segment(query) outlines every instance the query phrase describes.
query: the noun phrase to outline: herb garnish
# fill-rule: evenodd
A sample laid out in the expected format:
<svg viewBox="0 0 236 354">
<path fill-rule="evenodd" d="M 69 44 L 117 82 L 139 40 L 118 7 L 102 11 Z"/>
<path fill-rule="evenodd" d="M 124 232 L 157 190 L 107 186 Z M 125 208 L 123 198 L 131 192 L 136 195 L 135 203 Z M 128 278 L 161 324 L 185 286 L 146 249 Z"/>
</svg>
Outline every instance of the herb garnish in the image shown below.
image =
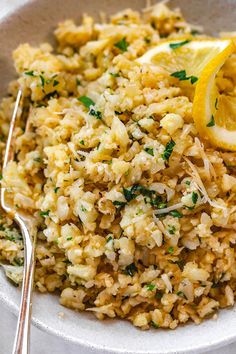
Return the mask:
<svg viewBox="0 0 236 354">
<path fill-rule="evenodd" d="M 147 290 L 149 291 L 153 291 L 155 289 L 155 285 L 153 284 L 146 284 Z"/>
<path fill-rule="evenodd" d="M 126 205 L 126 202 L 118 201 L 113 201 L 113 205 L 114 205 L 121 208 L 122 207 Z"/>
<path fill-rule="evenodd" d="M 176 144 L 172 139 L 166 144 L 166 145 L 165 149 L 162 155 L 163 160 L 168 161 L 173 151 L 173 149 Z"/>
<path fill-rule="evenodd" d="M 46 210 L 48 211 L 43 212 L 45 211 L 40 212 L 40 216 L 44 217 L 49 216 L 49 214 L 50 210 Z"/>
<path fill-rule="evenodd" d="M 129 44 L 127 42 L 125 36 L 123 39 L 118 42 L 117 42 L 113 45 L 122 51 L 122 52 L 126 52 L 128 48 Z"/>
<path fill-rule="evenodd" d="M 82 140 L 79 142 L 81 145 L 85 145 L 84 140 Z"/>
<path fill-rule="evenodd" d="M 211 127 L 215 125 L 215 122 L 214 117 L 215 116 L 211 115 L 211 119 L 207 125 L 207 127 Z"/>
<path fill-rule="evenodd" d="M 153 321 L 150 322 L 150 323 L 153 328 L 158 329 L 160 326 L 156 323 Z"/>
<path fill-rule="evenodd" d="M 109 236 L 106 241 L 107 244 L 109 242 L 114 239 L 113 238 L 112 236 Z"/>
<path fill-rule="evenodd" d="M 168 253 L 171 254 L 173 254 L 174 250 L 174 249 L 171 245 L 168 249 Z"/>
<path fill-rule="evenodd" d="M 59 83 L 59 81 L 55 80 L 53 82 L 53 87 L 57 86 Z"/>
<path fill-rule="evenodd" d="M 86 212 L 87 212 L 87 210 L 82 204 L 81 206 L 81 211 Z"/>
<path fill-rule="evenodd" d="M 57 193 L 60 188 L 61 187 L 55 187 L 54 190 L 55 193 Z"/>
<path fill-rule="evenodd" d="M 43 88 L 44 88 L 45 82 L 45 78 L 41 75 L 39 75 L 41 82 Z"/>
<path fill-rule="evenodd" d="M 72 240 L 72 239 L 71 235 L 69 238 L 68 236 L 66 240 L 68 241 Z"/>
<path fill-rule="evenodd" d="M 216 98 L 215 103 L 215 109 L 218 110 L 218 98 Z"/>
<path fill-rule="evenodd" d="M 196 192 L 192 192 L 192 200 L 193 204 L 196 204 L 198 199 L 198 194 Z"/>
<path fill-rule="evenodd" d="M 87 96 L 82 96 L 77 99 L 82 103 L 83 103 L 84 106 L 89 109 L 91 105 L 94 106 L 95 104 L 95 103 L 92 99 Z"/>
<path fill-rule="evenodd" d="M 176 210 L 173 210 L 169 212 L 170 215 L 177 218 L 182 218 L 183 216 L 184 215 L 180 212 Z"/>
<path fill-rule="evenodd" d="M 35 77 L 36 75 L 35 76 L 34 71 L 26 71 L 28 72 L 24 72 L 24 74 L 30 76 Z"/>
<path fill-rule="evenodd" d="M 177 78 L 181 81 L 188 80 L 190 80 L 191 84 L 194 84 L 198 79 L 197 77 L 192 75 L 190 76 L 186 76 L 186 70 L 180 70 L 182 71 L 178 71 L 171 74 L 170 76 Z"/>
<path fill-rule="evenodd" d="M 97 119 L 101 120 L 102 118 L 102 113 L 99 111 L 95 111 L 94 109 L 90 109 L 89 114 L 96 117 Z"/>
<path fill-rule="evenodd" d="M 174 235 L 176 230 L 175 226 L 168 225 L 169 228 L 168 229 L 169 234 Z"/>
<path fill-rule="evenodd" d="M 176 49 L 184 45 L 189 43 L 190 42 L 192 41 L 190 40 L 183 40 L 185 41 L 174 43 L 170 43 L 169 45 L 171 49 Z"/>
<path fill-rule="evenodd" d="M 109 73 L 112 77 L 117 78 L 115 77 L 120 77 L 120 74 L 118 73 L 114 73 L 111 72 Z"/>
<path fill-rule="evenodd" d="M 149 155 L 154 156 L 154 153 L 153 148 L 147 148 L 149 147 L 145 148 L 144 147 L 144 151 L 149 154 Z"/>
</svg>

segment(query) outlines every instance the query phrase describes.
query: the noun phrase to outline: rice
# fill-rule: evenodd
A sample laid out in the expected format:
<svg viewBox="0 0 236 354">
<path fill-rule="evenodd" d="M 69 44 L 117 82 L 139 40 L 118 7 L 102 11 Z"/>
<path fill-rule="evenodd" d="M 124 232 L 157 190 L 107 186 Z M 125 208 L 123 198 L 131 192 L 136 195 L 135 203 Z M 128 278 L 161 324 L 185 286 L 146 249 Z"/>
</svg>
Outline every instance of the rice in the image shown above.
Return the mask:
<svg viewBox="0 0 236 354">
<path fill-rule="evenodd" d="M 23 89 L 24 101 L 21 108 L 21 119 L 15 133 L 16 158 L 3 171 L 2 184 L 7 187 L 14 208 L 25 209 L 32 214 L 37 225 L 35 286 L 39 292 L 60 292 L 60 303 L 75 310 L 93 312 L 98 319 L 119 317 L 131 321 L 135 326 L 145 329 L 152 327 L 173 329 L 189 320 L 199 323 L 218 309 L 233 305 L 236 282 L 235 245 L 236 241 L 235 176 L 236 154 L 216 150 L 198 136 L 192 120 L 192 100 L 163 68 L 139 64 L 135 60 L 166 37 L 177 38 L 190 33 L 192 28 L 182 17 L 180 10 L 171 10 L 163 2 L 140 13 L 129 9 L 113 15 L 108 23 L 96 23 L 90 16 L 84 16 L 79 26 L 70 20 L 60 23 L 55 31 L 57 49 L 44 43 L 37 47 L 22 43 L 14 52 L 13 56 L 18 79 L 9 84 L 9 96 L 3 99 L 0 107 L 1 135 L 0 148 L 3 155 L 8 128 L 18 88 Z M 0 222 L 0 258 L 9 277 L 18 284 L 22 280 L 23 250 L 22 238 L 17 228 L 8 217 L 2 214 Z M 232 84 L 234 79 L 221 78 Z"/>
</svg>

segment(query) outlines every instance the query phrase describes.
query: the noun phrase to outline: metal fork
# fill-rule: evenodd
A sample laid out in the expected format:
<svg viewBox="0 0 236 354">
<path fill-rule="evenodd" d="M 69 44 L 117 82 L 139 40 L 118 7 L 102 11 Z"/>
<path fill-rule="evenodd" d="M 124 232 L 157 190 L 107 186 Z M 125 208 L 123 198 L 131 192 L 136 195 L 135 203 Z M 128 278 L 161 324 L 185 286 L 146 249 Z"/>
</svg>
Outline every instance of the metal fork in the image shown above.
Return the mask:
<svg viewBox="0 0 236 354">
<path fill-rule="evenodd" d="M 24 249 L 24 268 L 22 288 L 20 308 L 18 318 L 17 328 L 15 338 L 12 354 L 29 354 L 30 323 L 31 319 L 32 295 L 34 271 L 34 236 L 33 238 L 34 231 L 29 216 L 20 211 L 15 211 L 12 205 L 7 204 L 7 189 L 2 186 L 0 193 L 0 199 L 2 208 L 7 214 L 11 218 L 19 225 L 23 237 Z M 22 91 L 19 89 L 17 96 L 13 113 L 10 125 L 3 164 L 3 170 L 7 166 L 8 162 L 13 160 L 14 156 L 14 151 L 12 142 L 13 140 L 13 133 L 17 116 L 18 109 L 22 98 Z"/>
</svg>

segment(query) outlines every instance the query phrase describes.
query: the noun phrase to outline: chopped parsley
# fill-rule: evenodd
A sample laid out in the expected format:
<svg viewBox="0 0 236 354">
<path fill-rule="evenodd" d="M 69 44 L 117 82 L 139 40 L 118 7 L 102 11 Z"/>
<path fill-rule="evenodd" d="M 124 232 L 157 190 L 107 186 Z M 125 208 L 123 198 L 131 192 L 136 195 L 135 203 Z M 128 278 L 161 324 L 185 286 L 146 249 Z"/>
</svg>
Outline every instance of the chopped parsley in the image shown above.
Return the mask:
<svg viewBox="0 0 236 354">
<path fill-rule="evenodd" d="M 127 266 L 126 267 L 124 271 L 125 274 L 130 276 L 133 277 L 135 273 L 136 271 L 137 273 L 137 269 L 134 263 L 131 264 Z"/>
<path fill-rule="evenodd" d="M 95 102 L 87 96 L 82 96 L 77 99 L 82 103 L 83 103 L 84 106 L 89 109 L 91 105 L 94 106 L 95 104 Z"/>
<path fill-rule="evenodd" d="M 76 79 L 76 85 L 79 86 L 81 85 L 81 81 L 77 78 Z"/>
<path fill-rule="evenodd" d="M 199 79 L 195 76 L 187 76 L 186 74 L 186 70 L 180 70 L 182 71 L 178 71 L 171 74 L 171 76 L 177 78 L 181 81 L 188 80 L 190 80 L 191 84 L 193 84 Z"/>
<path fill-rule="evenodd" d="M 144 151 L 149 154 L 149 155 L 154 156 L 154 153 L 153 148 L 147 148 L 149 147 L 145 148 L 144 147 Z"/>
<path fill-rule="evenodd" d="M 72 240 L 72 239 L 71 235 L 69 238 L 68 236 L 66 240 L 68 241 Z"/>
<path fill-rule="evenodd" d="M 61 187 L 55 187 L 54 190 L 55 193 L 57 193 L 60 188 Z"/>
<path fill-rule="evenodd" d="M 192 201 L 194 205 L 197 203 L 198 197 L 198 193 L 194 192 L 192 192 Z"/>
<path fill-rule="evenodd" d="M 40 212 L 40 216 L 44 217 L 49 216 L 50 210 L 46 210 L 48 211 L 44 211 Z"/>
<path fill-rule="evenodd" d="M 35 77 L 36 75 L 35 76 L 34 71 L 26 71 L 28 72 L 24 72 L 24 74 L 30 76 Z"/>
<path fill-rule="evenodd" d="M 42 87 L 44 88 L 45 82 L 45 78 L 41 75 L 39 75 L 41 82 Z"/>
<path fill-rule="evenodd" d="M 185 299 L 187 299 L 186 296 L 182 291 L 178 291 L 176 294 L 180 297 L 181 297 Z"/>
<path fill-rule="evenodd" d="M 102 113 L 99 111 L 93 110 L 95 109 L 90 109 L 90 107 L 95 105 L 95 102 L 87 96 L 82 96 L 77 99 L 82 103 L 83 103 L 84 106 L 89 109 L 89 114 L 96 117 L 96 118 L 100 120 L 101 118 L 102 120 Z"/>
<path fill-rule="evenodd" d="M 180 212 L 176 210 L 173 210 L 169 212 L 170 215 L 177 218 L 182 218 L 183 216 L 184 215 Z"/>
<path fill-rule="evenodd" d="M 97 119 L 101 120 L 102 118 L 102 113 L 99 111 L 93 110 L 95 109 L 90 109 L 89 114 L 96 117 Z"/>
<path fill-rule="evenodd" d="M 106 241 L 107 244 L 109 242 L 114 239 L 113 238 L 112 236 L 109 236 Z"/>
<path fill-rule="evenodd" d="M 59 81 L 55 80 L 53 82 L 53 87 L 57 86 L 59 83 Z"/>
<path fill-rule="evenodd" d="M 85 145 L 84 140 L 82 140 L 79 142 L 81 145 Z"/>
<path fill-rule="evenodd" d="M 215 109 L 218 110 L 218 98 L 216 98 L 215 103 Z"/>
<path fill-rule="evenodd" d="M 170 43 L 169 45 L 171 49 L 176 49 L 184 45 L 188 44 L 191 40 L 185 40 L 180 42 L 174 43 Z"/>
<path fill-rule="evenodd" d="M 35 162 L 41 162 L 42 161 L 41 157 L 37 157 L 33 159 Z"/>
<path fill-rule="evenodd" d="M 118 42 L 115 43 L 114 46 L 119 49 L 123 52 L 126 52 L 128 48 L 129 45 L 128 42 L 127 43 L 125 36 L 123 39 Z"/>
<path fill-rule="evenodd" d="M 215 125 L 215 122 L 214 117 L 215 116 L 211 115 L 211 120 L 208 122 L 207 127 L 211 127 Z"/>
<path fill-rule="evenodd" d="M 165 149 L 162 155 L 163 160 L 168 161 L 173 151 L 173 149 L 176 144 L 172 139 L 166 144 L 166 145 Z"/>
<path fill-rule="evenodd" d="M 86 212 L 87 212 L 87 210 L 82 204 L 81 206 L 81 211 Z"/>
<path fill-rule="evenodd" d="M 118 201 L 113 201 L 113 205 L 121 208 L 122 207 L 126 205 L 126 202 Z"/>
<path fill-rule="evenodd" d="M 109 73 L 112 77 L 117 78 L 115 77 L 120 77 L 120 74 L 118 73 L 114 73 L 111 72 Z"/>
<path fill-rule="evenodd" d="M 173 254 L 174 250 L 174 249 L 171 245 L 168 249 L 168 253 L 171 254 Z"/>
<path fill-rule="evenodd" d="M 153 284 L 146 284 L 146 287 L 148 291 L 153 291 L 155 289 L 155 285 Z"/>
<path fill-rule="evenodd" d="M 2 174 L 0 174 L 0 180 L 4 179 L 3 178 Z"/>
<path fill-rule="evenodd" d="M 167 226 L 169 227 L 168 230 L 169 234 L 174 235 L 176 230 L 175 226 L 169 225 Z"/>
<path fill-rule="evenodd" d="M 150 322 L 150 323 L 153 328 L 158 329 L 160 326 L 156 323 L 153 321 Z"/>
<path fill-rule="evenodd" d="M 190 186 L 191 182 L 191 181 L 188 180 L 184 183 L 189 186 Z"/>
</svg>

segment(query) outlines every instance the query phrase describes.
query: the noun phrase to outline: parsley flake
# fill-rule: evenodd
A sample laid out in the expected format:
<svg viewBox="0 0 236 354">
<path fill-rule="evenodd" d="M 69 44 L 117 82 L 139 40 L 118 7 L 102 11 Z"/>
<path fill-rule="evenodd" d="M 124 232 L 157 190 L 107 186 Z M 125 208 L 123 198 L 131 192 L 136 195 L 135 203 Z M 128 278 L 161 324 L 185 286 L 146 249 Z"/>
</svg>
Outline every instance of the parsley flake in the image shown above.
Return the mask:
<svg viewBox="0 0 236 354">
<path fill-rule="evenodd" d="M 196 192 L 192 192 L 192 200 L 193 204 L 196 204 L 198 199 L 198 194 Z"/>
<path fill-rule="evenodd" d="M 144 147 L 144 151 L 149 154 L 149 155 L 154 156 L 154 153 L 153 148 L 147 148 L 149 147 L 145 148 Z"/>
<path fill-rule="evenodd" d="M 149 291 L 153 291 L 155 289 L 155 285 L 153 284 L 146 284 L 147 290 Z"/>
<path fill-rule="evenodd" d="M 82 140 L 79 142 L 81 145 L 85 145 L 84 140 Z"/>
<path fill-rule="evenodd" d="M 174 250 L 174 248 L 172 246 L 168 248 L 168 252 L 169 254 L 173 254 Z"/>
<path fill-rule="evenodd" d="M 123 39 L 118 42 L 115 43 L 114 46 L 122 51 L 122 52 L 126 52 L 128 48 L 129 44 L 127 42 L 125 36 Z"/>
<path fill-rule="evenodd" d="M 55 80 L 53 82 L 53 87 L 57 86 L 59 83 L 59 81 Z"/>
<path fill-rule="evenodd" d="M 195 76 L 186 76 L 186 70 L 180 70 L 182 71 L 178 71 L 171 74 L 170 76 L 177 78 L 181 81 L 188 80 L 190 80 L 191 84 L 193 84 L 199 79 Z"/>
<path fill-rule="evenodd" d="M 175 226 L 168 225 L 169 228 L 168 229 L 169 234 L 174 235 L 176 230 Z"/>
<path fill-rule="evenodd" d="M 113 237 L 111 236 L 109 236 L 106 241 L 106 243 L 107 243 L 113 240 Z"/>
<path fill-rule="evenodd" d="M 118 73 L 114 73 L 111 72 L 109 73 L 112 77 L 117 78 L 115 77 L 120 77 L 120 74 Z"/>
<path fill-rule="evenodd" d="M 45 83 L 45 78 L 41 75 L 39 75 L 41 82 L 42 87 L 44 87 Z"/>
<path fill-rule="evenodd" d="M 171 49 L 176 49 L 180 47 L 189 43 L 190 42 L 192 41 L 190 40 L 185 40 L 180 42 L 174 43 L 170 43 L 169 45 Z"/>
<path fill-rule="evenodd" d="M 67 237 L 66 241 L 67 240 L 68 241 L 72 240 L 72 237 Z"/>
<path fill-rule="evenodd" d="M 91 105 L 94 106 L 95 104 L 95 102 L 87 96 L 82 96 L 77 99 L 82 103 L 83 103 L 84 106 L 89 109 Z"/>
<path fill-rule="evenodd" d="M 150 321 L 152 322 L 150 323 L 153 328 L 158 329 L 160 326 L 156 323 L 154 321 Z"/>
<path fill-rule="evenodd" d="M 207 127 L 210 127 L 215 126 L 215 122 L 214 117 L 215 116 L 211 115 L 211 120 L 208 122 Z"/>
<path fill-rule="evenodd" d="M 54 190 L 55 193 L 57 193 L 60 188 L 61 187 L 55 187 Z"/>
<path fill-rule="evenodd" d="M 93 110 L 95 109 L 90 109 L 89 114 L 96 117 L 97 119 L 101 120 L 102 118 L 102 113 L 99 111 Z"/>
<path fill-rule="evenodd" d="M 113 205 L 121 208 L 122 207 L 126 205 L 126 202 L 118 201 L 113 201 Z"/>
<path fill-rule="evenodd" d="M 26 71 L 28 72 L 24 72 L 24 74 L 30 76 L 35 77 L 36 75 L 35 76 L 34 71 Z"/>
<path fill-rule="evenodd" d="M 218 110 L 218 98 L 216 98 L 215 103 L 215 109 Z"/>
<path fill-rule="evenodd" d="M 81 211 L 86 212 L 87 212 L 87 210 L 82 204 L 81 206 Z"/>
<path fill-rule="evenodd" d="M 165 149 L 162 155 L 163 160 L 168 161 L 173 151 L 173 149 L 176 144 L 172 139 L 166 144 L 166 145 Z"/>
<path fill-rule="evenodd" d="M 170 215 L 177 218 L 182 218 L 183 216 L 184 215 L 180 212 L 176 210 L 173 210 L 169 212 Z"/>
<path fill-rule="evenodd" d="M 44 211 L 40 212 L 40 216 L 44 217 L 49 216 L 49 214 L 50 210 L 46 210 L 48 211 Z"/>
</svg>

